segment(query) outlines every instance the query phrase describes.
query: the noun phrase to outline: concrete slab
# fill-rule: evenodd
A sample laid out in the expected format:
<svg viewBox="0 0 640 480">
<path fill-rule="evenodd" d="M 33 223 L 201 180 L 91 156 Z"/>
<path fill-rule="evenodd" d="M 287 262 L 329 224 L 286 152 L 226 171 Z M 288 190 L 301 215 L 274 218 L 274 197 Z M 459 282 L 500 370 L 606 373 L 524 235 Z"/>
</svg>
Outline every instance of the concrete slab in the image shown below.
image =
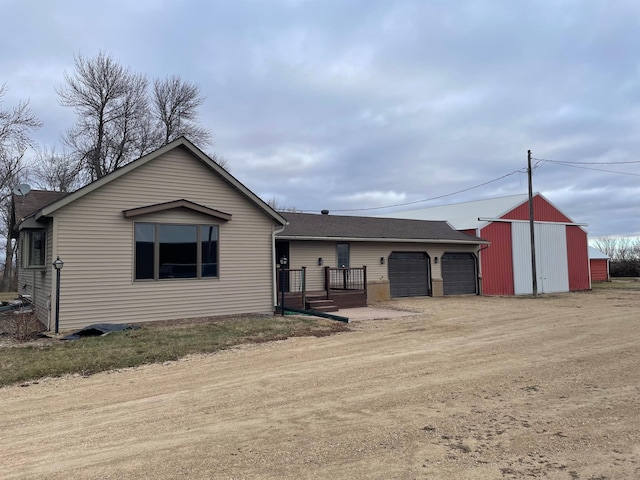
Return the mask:
<svg viewBox="0 0 640 480">
<path fill-rule="evenodd" d="M 388 319 L 419 315 L 418 313 L 409 311 L 386 309 L 369 307 L 362 307 L 356 308 L 341 309 L 335 314 L 349 318 L 350 322 L 354 321 Z"/>
</svg>

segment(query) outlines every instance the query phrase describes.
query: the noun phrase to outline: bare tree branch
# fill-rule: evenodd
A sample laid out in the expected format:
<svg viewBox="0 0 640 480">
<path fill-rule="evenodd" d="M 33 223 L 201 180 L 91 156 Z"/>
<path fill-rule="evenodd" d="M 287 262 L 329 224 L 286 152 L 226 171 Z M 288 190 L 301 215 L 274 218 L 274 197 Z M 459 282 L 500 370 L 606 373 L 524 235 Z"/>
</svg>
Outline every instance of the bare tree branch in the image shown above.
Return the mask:
<svg viewBox="0 0 640 480">
<path fill-rule="evenodd" d="M 275 197 L 272 197 L 265 201 L 270 207 L 276 211 L 281 212 L 289 212 L 293 213 L 300 212 L 296 207 L 290 206 L 289 207 L 285 206 Z"/>
<path fill-rule="evenodd" d="M 144 76 L 132 73 L 129 69 L 118 64 L 110 55 L 101 52 L 94 58 L 88 58 L 80 54 L 75 57 L 75 70 L 73 74 L 64 73 L 65 84 L 57 89 L 61 105 L 73 108 L 78 116 L 76 124 L 64 134 L 63 141 L 89 173 L 91 179 L 97 179 L 113 171 L 154 147 L 153 142 L 149 142 L 143 126 L 148 119 L 149 113 L 147 91 L 148 81 Z"/>
<path fill-rule="evenodd" d="M 37 158 L 37 162 L 32 168 L 32 175 L 38 187 L 42 189 L 64 192 L 70 192 L 82 186 L 86 181 L 82 174 L 84 166 L 67 151 L 57 152 L 54 147 L 48 148 L 45 147 L 36 151 Z"/>
<path fill-rule="evenodd" d="M 211 143 L 211 132 L 198 124 L 198 108 L 203 104 L 205 99 L 197 85 L 182 80 L 177 76 L 173 75 L 162 80 L 154 80 L 152 99 L 152 108 L 157 124 L 158 135 L 162 138 L 162 144 L 168 143 L 183 134 L 193 142 L 203 148 Z"/>
<path fill-rule="evenodd" d="M 216 163 L 220 166 L 227 171 L 230 171 L 230 164 L 227 158 L 219 154 L 215 153 L 208 153 L 207 155 Z"/>
<path fill-rule="evenodd" d="M 41 127 L 41 123 L 35 116 L 29 107 L 29 101 L 20 101 L 17 106 L 8 108 L 2 108 L 2 102 L 8 88 L 5 83 L 0 86 L 0 154 L 4 153 L 4 157 L 12 157 L 17 153 L 21 157 L 29 146 L 34 146 L 30 136 L 31 131 Z"/>
<path fill-rule="evenodd" d="M 6 108 L 2 107 L 2 100 L 8 89 L 4 83 L 0 87 L 0 209 L 2 218 L 5 241 L 5 262 L 3 274 L 3 288 L 6 292 L 10 288 L 13 269 L 14 244 L 11 239 L 11 198 L 10 200 L 12 188 L 17 184 L 24 169 L 24 156 L 27 148 L 35 146 L 29 134 L 34 130 L 42 125 L 30 109 L 28 101 L 20 101 L 17 106 Z"/>
</svg>

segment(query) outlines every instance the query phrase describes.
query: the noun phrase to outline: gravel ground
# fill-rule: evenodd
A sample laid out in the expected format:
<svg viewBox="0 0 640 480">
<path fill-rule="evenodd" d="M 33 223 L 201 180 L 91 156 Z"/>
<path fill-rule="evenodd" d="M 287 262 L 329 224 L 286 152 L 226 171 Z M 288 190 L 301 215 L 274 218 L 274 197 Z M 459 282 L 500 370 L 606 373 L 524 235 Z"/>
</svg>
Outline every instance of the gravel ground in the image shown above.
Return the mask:
<svg viewBox="0 0 640 480">
<path fill-rule="evenodd" d="M 181 361 L 105 373 L 88 377 L 72 376 L 0 389 L 0 478 L 89 479 L 266 479 L 337 478 L 360 479 L 511 479 L 531 478 L 589 480 L 640 479 L 640 291 L 605 290 L 536 298 L 424 298 L 390 302 L 384 307 L 408 309 L 416 315 L 386 320 L 352 322 L 353 331 L 322 338 L 297 338 L 266 344 L 244 346 L 214 355 L 190 357 Z"/>
</svg>

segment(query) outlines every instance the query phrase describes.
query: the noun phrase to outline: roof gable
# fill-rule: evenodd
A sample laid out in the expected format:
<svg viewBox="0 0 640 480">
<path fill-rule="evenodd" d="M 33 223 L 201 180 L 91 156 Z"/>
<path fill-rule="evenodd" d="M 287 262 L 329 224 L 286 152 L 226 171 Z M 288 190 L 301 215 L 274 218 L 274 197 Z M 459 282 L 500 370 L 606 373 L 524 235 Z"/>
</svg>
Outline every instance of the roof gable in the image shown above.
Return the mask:
<svg viewBox="0 0 640 480">
<path fill-rule="evenodd" d="M 533 198 L 534 212 L 535 221 L 569 223 L 573 223 L 573 221 L 542 195 L 538 193 L 535 193 Z M 528 197 L 521 203 L 499 217 L 500 218 L 516 220 L 529 220 L 529 212 Z"/>
<path fill-rule="evenodd" d="M 282 212 L 289 223 L 281 233 L 277 234 L 277 238 L 298 239 L 340 239 L 390 241 L 440 241 L 458 243 L 489 243 L 479 238 L 454 230 L 446 221 L 431 221 L 388 218 L 327 215 Z"/>
<path fill-rule="evenodd" d="M 42 208 L 36 215 L 36 219 L 45 216 L 50 216 L 61 208 L 96 190 L 122 176 L 160 157 L 173 149 L 182 148 L 186 150 L 194 157 L 200 161 L 240 193 L 249 201 L 253 203 L 267 215 L 282 225 L 286 224 L 286 220 L 255 194 L 183 136 L 160 148 L 85 186 L 61 199 Z"/>
</svg>

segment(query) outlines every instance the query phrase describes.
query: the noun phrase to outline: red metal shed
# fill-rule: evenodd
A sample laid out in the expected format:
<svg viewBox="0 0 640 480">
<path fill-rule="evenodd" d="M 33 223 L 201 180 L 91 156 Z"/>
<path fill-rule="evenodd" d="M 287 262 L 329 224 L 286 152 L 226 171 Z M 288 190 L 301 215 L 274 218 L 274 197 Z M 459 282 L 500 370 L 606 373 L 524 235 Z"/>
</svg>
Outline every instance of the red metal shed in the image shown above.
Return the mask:
<svg viewBox="0 0 640 480">
<path fill-rule="evenodd" d="M 591 281 L 593 282 L 610 281 L 609 268 L 609 262 L 610 258 L 605 254 L 593 247 L 589 247 L 589 256 L 591 275 Z"/>
<path fill-rule="evenodd" d="M 419 219 L 446 220 L 459 230 L 476 235 L 491 242 L 489 246 L 481 250 L 479 256 L 479 273 L 482 283 L 482 293 L 486 295 L 508 295 L 532 293 L 531 255 L 528 196 L 524 194 L 396 213 L 387 216 Z M 538 292 L 545 293 L 587 290 L 591 288 L 590 270 L 586 232 L 583 225 L 576 223 L 541 194 L 537 193 L 533 197 L 534 209 L 534 230 L 536 241 L 536 264 Z"/>
</svg>

